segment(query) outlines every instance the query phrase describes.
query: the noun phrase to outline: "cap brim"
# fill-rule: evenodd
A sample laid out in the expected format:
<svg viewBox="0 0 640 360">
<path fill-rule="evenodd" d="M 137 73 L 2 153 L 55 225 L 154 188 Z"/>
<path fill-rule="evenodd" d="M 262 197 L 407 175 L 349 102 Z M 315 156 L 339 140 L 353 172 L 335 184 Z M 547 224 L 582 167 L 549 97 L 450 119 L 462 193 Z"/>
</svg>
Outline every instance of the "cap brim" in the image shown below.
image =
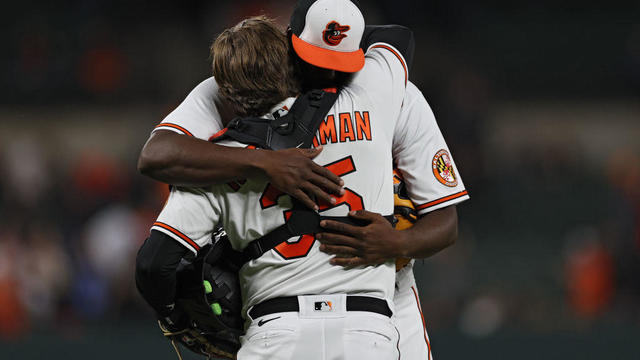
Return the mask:
<svg viewBox="0 0 640 360">
<path fill-rule="evenodd" d="M 319 67 L 349 73 L 357 72 L 363 68 L 365 62 L 364 53 L 361 49 L 351 52 L 340 52 L 327 49 L 310 44 L 302 40 L 293 33 L 292 38 L 293 47 L 296 53 L 301 59 L 310 64 Z"/>
</svg>

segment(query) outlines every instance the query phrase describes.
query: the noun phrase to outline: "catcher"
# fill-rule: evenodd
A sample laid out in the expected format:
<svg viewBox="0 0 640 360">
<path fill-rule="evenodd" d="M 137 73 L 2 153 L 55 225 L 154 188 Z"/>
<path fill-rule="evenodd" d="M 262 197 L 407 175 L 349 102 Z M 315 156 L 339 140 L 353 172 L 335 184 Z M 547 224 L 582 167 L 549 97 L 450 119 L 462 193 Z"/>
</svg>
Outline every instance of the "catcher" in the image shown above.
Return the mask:
<svg viewBox="0 0 640 360">
<path fill-rule="evenodd" d="M 183 261 L 177 269 L 177 276 L 174 316 L 178 314 L 182 324 L 173 323 L 170 318 L 158 320 L 160 331 L 169 339 L 179 359 L 183 359 L 178 343 L 196 354 L 203 355 L 210 359 L 215 358 L 235 359 L 240 345 L 240 337 L 243 333 L 243 323 L 240 310 L 241 306 L 240 292 L 237 273 L 241 264 L 241 254 L 231 249 L 224 230 L 220 228 L 213 233 L 213 243 L 200 251 L 194 262 Z M 394 179 L 394 215 L 396 219 L 396 230 L 403 230 L 411 228 L 418 218 L 414 204 L 408 198 L 406 185 L 396 168 L 393 173 Z M 408 258 L 397 258 L 396 263 L 396 272 L 404 271 L 412 260 Z M 421 342 L 410 338 L 400 340 L 415 346 Z M 403 299 L 396 291 L 395 304 L 402 304 Z M 428 338 L 425 331 L 425 340 L 428 344 Z M 430 355 L 430 345 L 426 348 Z M 419 334 L 419 330 L 411 333 Z M 420 349 L 413 349 L 414 353 Z"/>
</svg>

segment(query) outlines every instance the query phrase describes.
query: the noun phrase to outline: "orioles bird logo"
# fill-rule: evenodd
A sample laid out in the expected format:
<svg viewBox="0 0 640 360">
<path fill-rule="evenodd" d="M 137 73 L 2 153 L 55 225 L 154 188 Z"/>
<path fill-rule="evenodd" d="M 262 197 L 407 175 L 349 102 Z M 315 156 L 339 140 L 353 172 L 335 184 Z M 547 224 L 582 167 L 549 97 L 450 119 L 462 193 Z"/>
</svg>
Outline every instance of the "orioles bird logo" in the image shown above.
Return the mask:
<svg viewBox="0 0 640 360">
<path fill-rule="evenodd" d="M 344 32 L 350 31 L 350 26 L 346 25 L 340 25 L 337 21 L 332 21 L 327 24 L 325 29 L 323 32 L 323 39 L 325 43 L 331 46 L 335 46 L 339 45 L 343 38 L 348 37 Z"/>
</svg>

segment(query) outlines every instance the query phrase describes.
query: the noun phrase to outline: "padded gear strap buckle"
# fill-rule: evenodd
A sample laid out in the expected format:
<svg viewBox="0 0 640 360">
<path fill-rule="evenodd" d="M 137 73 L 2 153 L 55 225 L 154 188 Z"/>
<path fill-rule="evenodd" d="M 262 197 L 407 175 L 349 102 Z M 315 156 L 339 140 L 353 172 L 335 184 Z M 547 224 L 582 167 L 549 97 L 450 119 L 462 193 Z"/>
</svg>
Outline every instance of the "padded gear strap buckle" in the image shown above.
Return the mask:
<svg viewBox="0 0 640 360">
<path fill-rule="evenodd" d="M 295 113 L 290 116 L 285 116 L 275 120 L 271 124 L 271 128 L 279 134 L 285 136 L 290 134 L 294 131 L 296 120 Z"/>
<path fill-rule="evenodd" d="M 242 118 L 236 117 L 229 122 L 227 126 L 230 129 L 234 129 L 240 131 L 241 131 L 246 127 L 242 121 Z"/>
<path fill-rule="evenodd" d="M 299 235 L 304 234 L 313 233 L 317 232 L 319 228 L 319 224 L 321 217 L 318 213 L 308 210 L 294 210 L 289 220 L 285 224 L 292 235 Z"/>
</svg>

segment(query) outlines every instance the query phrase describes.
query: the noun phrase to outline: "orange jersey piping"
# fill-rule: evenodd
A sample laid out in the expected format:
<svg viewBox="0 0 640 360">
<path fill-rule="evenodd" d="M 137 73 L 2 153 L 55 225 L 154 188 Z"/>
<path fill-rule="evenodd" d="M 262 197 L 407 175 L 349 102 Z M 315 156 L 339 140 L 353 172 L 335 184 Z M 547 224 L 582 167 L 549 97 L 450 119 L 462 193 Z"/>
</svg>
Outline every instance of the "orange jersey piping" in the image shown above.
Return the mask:
<svg viewBox="0 0 640 360">
<path fill-rule="evenodd" d="M 447 201 L 449 201 L 469 194 L 468 193 L 465 189 L 463 191 L 444 197 L 424 204 L 416 206 L 417 211 L 418 210 L 423 210 L 429 207 L 437 205 Z"/>
<path fill-rule="evenodd" d="M 404 69 L 405 75 L 405 85 L 407 84 L 408 78 L 408 72 L 407 67 L 402 56 L 392 48 L 386 45 L 375 45 L 371 47 L 374 48 L 382 48 L 388 50 L 394 54 L 398 59 L 402 65 Z"/>
<path fill-rule="evenodd" d="M 196 252 L 200 250 L 200 246 L 188 237 L 176 229 L 172 227 L 171 226 L 161 222 L 155 222 L 152 226 L 157 226 L 167 230 L 174 234 L 186 242 L 193 247 L 196 251 Z"/>
<path fill-rule="evenodd" d="M 168 123 L 161 123 L 154 127 L 157 129 L 164 127 L 168 127 L 176 129 L 182 132 L 186 135 L 191 136 L 193 136 L 194 135 L 183 127 L 176 124 Z"/>
</svg>

